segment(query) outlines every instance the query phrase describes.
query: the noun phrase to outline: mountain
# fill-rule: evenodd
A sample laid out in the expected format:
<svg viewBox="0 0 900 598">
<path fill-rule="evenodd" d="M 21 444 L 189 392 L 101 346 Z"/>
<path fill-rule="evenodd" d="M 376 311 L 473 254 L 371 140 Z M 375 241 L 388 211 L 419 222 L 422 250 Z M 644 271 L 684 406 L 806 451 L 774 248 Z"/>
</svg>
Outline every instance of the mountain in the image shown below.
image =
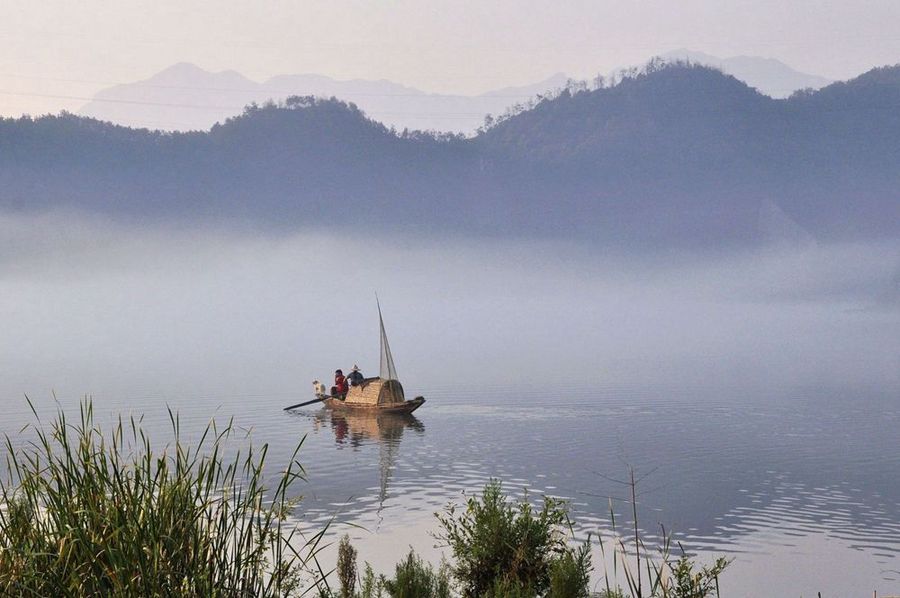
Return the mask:
<svg viewBox="0 0 900 598">
<path fill-rule="evenodd" d="M 237 220 L 288 228 L 361 227 L 384 234 L 401 233 L 572 238 L 633 250 L 685 247 L 721 247 L 900 237 L 900 66 L 875 69 L 852 80 L 780 100 L 763 95 L 732 76 L 702 65 L 655 65 L 610 87 L 591 90 L 566 90 L 503 118 L 471 139 L 390 130 L 353 105 L 338 101 L 295 96 L 277 105 L 252 106 L 206 132 L 174 133 L 131 129 L 73 115 L 0 120 L 0 210 L 72 209 L 129 218 L 189 221 Z"/>
<path fill-rule="evenodd" d="M 503 88 L 483 94 L 478 97 L 485 98 L 503 98 L 509 103 L 504 106 L 514 103 L 523 99 L 530 99 L 540 94 L 563 88 L 567 84 L 569 77 L 563 73 L 559 72 L 539 82 L 529 85 L 509 87 Z M 492 112 L 499 112 L 498 109 Z"/>
<path fill-rule="evenodd" d="M 576 200 L 571 211 L 600 210 L 628 234 L 652 222 L 659 238 L 676 237 L 692 227 L 712 243 L 758 238 L 761 206 L 773 202 L 803 229 L 821 238 L 897 235 L 900 224 L 900 66 L 875 69 L 852 80 L 781 100 L 772 99 L 731 76 L 700 65 L 664 65 L 627 79 L 613 87 L 573 94 L 568 92 L 498 124 L 474 140 L 500 169 L 509 163 L 523 171 L 511 180 L 520 196 L 550 194 L 564 185 Z M 569 224 L 574 231 L 593 219 L 583 214 Z M 518 165 L 532 164 L 531 171 Z"/>
<path fill-rule="evenodd" d="M 118 85 L 98 92 L 93 99 L 78 112 L 82 115 L 131 127 L 170 130 L 206 130 L 213 124 L 240 113 L 244 106 L 260 99 L 259 85 L 235 71 L 209 72 L 188 63 L 178 63 L 147 79 L 133 83 Z"/>
<path fill-rule="evenodd" d="M 682 60 L 706 66 L 711 66 L 731 75 L 773 98 L 786 98 L 796 91 L 804 89 L 819 89 L 833 82 L 829 79 L 816 75 L 800 72 L 775 59 L 750 56 L 737 56 L 724 59 L 701 52 L 684 49 L 680 49 L 664 54 L 662 58 L 669 61 Z"/>
<path fill-rule="evenodd" d="M 508 106 L 565 85 L 566 75 L 556 74 L 532 85 L 507 88 L 475 96 L 433 94 L 386 80 L 356 80 L 340 81 L 321 75 L 308 74 L 275 76 L 259 84 L 233 71 L 210 72 L 188 63 L 179 63 L 145 80 L 116 86 L 102 91 L 79 111 L 82 115 L 133 127 L 181 131 L 207 130 L 214 124 L 241 113 L 244 107 L 252 102 L 262 103 L 269 100 L 281 100 L 292 95 L 334 97 L 356 104 L 370 116 L 390 127 L 472 133 L 482 124 L 487 114 L 502 112 Z"/>
<path fill-rule="evenodd" d="M 486 114 L 501 114 L 509 107 L 543 94 L 563 88 L 569 78 L 561 72 L 532 84 L 495 90 L 476 96 L 433 94 L 386 80 L 353 80 L 341 81 L 317 74 L 280 75 L 261 82 L 255 82 L 234 71 L 210 72 L 189 63 L 178 63 L 145 80 L 115 86 L 101 91 L 78 112 L 82 115 L 127 126 L 175 131 L 207 130 L 214 124 L 241 113 L 245 105 L 283 99 L 291 95 L 333 97 L 356 104 L 373 119 L 400 130 L 407 129 L 432 130 L 472 134 L 482 125 Z M 825 78 L 799 72 L 774 59 L 742 56 L 723 59 L 699 52 L 682 49 L 665 54 L 663 58 L 670 61 L 683 60 L 714 67 L 734 76 L 771 97 L 783 98 L 800 89 L 823 87 L 831 82 Z"/>
</svg>

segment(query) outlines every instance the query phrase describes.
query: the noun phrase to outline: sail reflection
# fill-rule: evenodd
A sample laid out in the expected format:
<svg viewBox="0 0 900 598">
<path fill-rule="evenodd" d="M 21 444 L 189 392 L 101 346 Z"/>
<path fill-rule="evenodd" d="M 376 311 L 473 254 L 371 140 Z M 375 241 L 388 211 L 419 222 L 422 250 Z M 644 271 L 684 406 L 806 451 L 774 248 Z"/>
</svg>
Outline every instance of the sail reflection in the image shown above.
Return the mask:
<svg viewBox="0 0 900 598">
<path fill-rule="evenodd" d="M 405 431 L 410 430 L 423 435 L 425 427 L 421 420 L 410 414 L 386 413 L 368 413 L 364 412 L 323 410 L 315 417 L 319 426 L 327 420 L 333 432 L 337 444 L 358 448 L 368 444 L 378 444 L 378 459 L 379 479 L 378 510 L 379 515 L 387 497 L 393 470 L 399 454 L 400 442 Z"/>
</svg>

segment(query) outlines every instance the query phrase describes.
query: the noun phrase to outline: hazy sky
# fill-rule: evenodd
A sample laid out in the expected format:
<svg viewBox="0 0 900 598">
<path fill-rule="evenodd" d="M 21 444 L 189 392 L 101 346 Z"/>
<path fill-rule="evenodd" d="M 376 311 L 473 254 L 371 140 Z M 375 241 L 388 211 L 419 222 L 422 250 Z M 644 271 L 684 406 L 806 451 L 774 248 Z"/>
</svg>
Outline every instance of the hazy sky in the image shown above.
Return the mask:
<svg viewBox="0 0 900 598">
<path fill-rule="evenodd" d="M 79 108 L 99 88 L 144 78 L 174 63 L 186 60 L 211 70 L 234 69 L 256 79 L 284 73 L 319 73 L 338 78 L 386 78 L 431 91 L 469 94 L 508 85 L 534 82 L 560 70 L 579 77 L 645 61 L 649 56 L 684 47 L 724 56 L 743 54 L 776 57 L 801 70 L 837 79 L 850 77 L 874 65 L 900 63 L 900 3 L 896 0 L 656 0 L 634 1 L 610 0 L 524 1 L 502 0 L 276 0 L 156 1 L 67 0 L 0 0 L 0 114 Z"/>
</svg>

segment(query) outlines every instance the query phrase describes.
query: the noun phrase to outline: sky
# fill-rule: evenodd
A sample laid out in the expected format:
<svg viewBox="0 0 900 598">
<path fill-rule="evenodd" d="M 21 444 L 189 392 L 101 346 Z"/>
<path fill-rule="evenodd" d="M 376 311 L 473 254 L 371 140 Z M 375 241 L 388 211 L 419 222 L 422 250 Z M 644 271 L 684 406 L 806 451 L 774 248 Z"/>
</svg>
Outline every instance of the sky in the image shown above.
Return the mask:
<svg viewBox="0 0 900 598">
<path fill-rule="evenodd" d="M 234 69 L 258 81 L 277 74 L 316 73 L 338 78 L 388 79 L 433 92 L 473 94 L 510 85 L 533 83 L 559 71 L 581 78 L 646 61 L 649 57 L 679 48 L 690 48 L 723 57 L 743 54 L 777 58 L 802 71 L 843 80 L 877 65 L 900 63 L 900 3 L 895 0 L 776 0 L 569 0 L 565 2 L 541 0 L 219 0 L 215 1 L 45 0 L 38 2 L 0 0 L 0 115 L 78 110 L 85 98 L 110 85 L 143 79 L 177 62 L 191 62 L 210 70 Z"/>
</svg>

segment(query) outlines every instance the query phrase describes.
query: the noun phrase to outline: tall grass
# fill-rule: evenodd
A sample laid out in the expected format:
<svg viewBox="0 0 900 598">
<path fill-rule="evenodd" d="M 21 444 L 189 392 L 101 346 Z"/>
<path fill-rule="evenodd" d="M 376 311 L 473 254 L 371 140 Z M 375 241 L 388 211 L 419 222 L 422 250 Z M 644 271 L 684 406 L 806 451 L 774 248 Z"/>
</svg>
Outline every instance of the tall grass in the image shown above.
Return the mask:
<svg viewBox="0 0 900 598">
<path fill-rule="evenodd" d="M 286 521 L 298 501 L 288 494 L 293 483 L 304 478 L 303 468 L 296 460 L 300 445 L 272 489 L 265 486 L 263 473 L 268 446 L 229 451 L 226 446 L 235 433 L 231 422 L 221 430 L 211 423 L 193 448 L 181 441 L 178 416 L 169 411 L 174 441 L 157 453 L 135 418 L 115 423 L 106 433 L 94 423 L 92 403 L 84 401 L 77 421 L 70 422 L 61 408 L 48 427 L 38 421 L 29 427 L 34 439 L 17 448 L 8 436 L 5 441 L 7 473 L 0 486 L 0 593 L 5 596 L 197 596 L 228 597 L 286 596 L 302 594 L 302 577 L 317 585 L 325 576 L 316 559 L 324 529 L 307 539 Z"/>
<path fill-rule="evenodd" d="M 605 569 L 603 598 L 708 598 L 720 596 L 719 577 L 732 561 L 719 556 L 712 565 L 700 566 L 688 556 L 679 543 L 680 556 L 673 556 L 671 535 L 662 527 L 662 542 L 652 550 L 646 545 L 638 525 L 637 496 L 635 474 L 631 469 L 629 481 L 624 483 L 629 487 L 631 496 L 632 521 L 627 533 L 620 534 L 617 528 L 615 513 L 610 500 L 610 516 L 612 527 L 612 537 L 605 542 L 602 534 L 598 536 Z M 625 590 L 618 584 L 620 570 L 625 581 Z M 612 573 L 608 568 L 611 564 Z"/>
</svg>

